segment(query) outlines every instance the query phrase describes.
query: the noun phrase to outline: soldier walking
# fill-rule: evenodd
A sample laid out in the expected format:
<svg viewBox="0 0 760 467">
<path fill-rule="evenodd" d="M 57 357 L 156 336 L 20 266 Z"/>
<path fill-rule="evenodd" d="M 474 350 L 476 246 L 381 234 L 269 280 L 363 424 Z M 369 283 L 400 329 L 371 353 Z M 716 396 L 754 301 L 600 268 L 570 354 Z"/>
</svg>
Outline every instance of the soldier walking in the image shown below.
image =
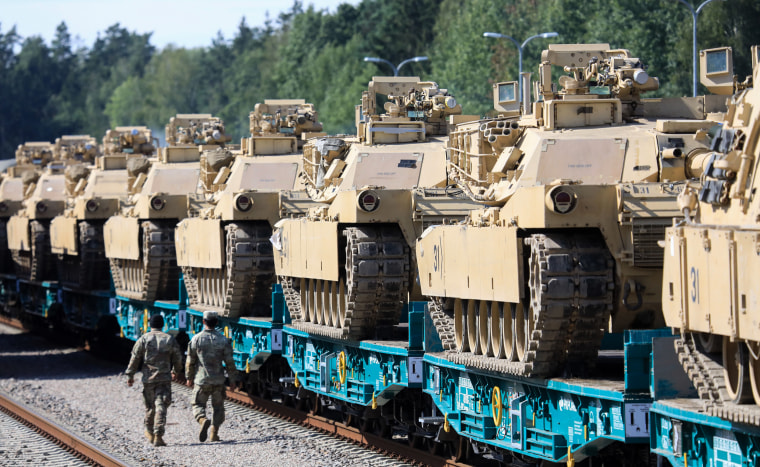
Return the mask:
<svg viewBox="0 0 760 467">
<path fill-rule="evenodd" d="M 134 344 L 130 361 L 126 371 L 128 387 L 133 385 L 135 372 L 141 369 L 143 384 L 143 398 L 146 408 L 145 421 L 145 437 L 156 446 L 166 446 L 162 438 L 165 431 L 167 409 L 171 403 L 171 383 L 172 379 L 180 380 L 184 379 L 182 371 L 181 354 L 178 344 L 172 336 L 161 331 L 164 325 L 164 321 L 162 315 L 153 315 L 150 320 L 150 332 L 143 334 Z"/>
<path fill-rule="evenodd" d="M 194 387 L 192 398 L 193 415 L 200 425 L 199 440 L 203 443 L 208 437 L 210 441 L 220 441 L 218 435 L 219 429 L 225 418 L 224 410 L 225 378 L 223 362 L 226 368 L 230 381 L 230 385 L 233 390 L 237 387 L 238 372 L 234 364 L 232 348 L 229 340 L 215 329 L 218 322 L 217 312 L 205 311 L 203 315 L 204 330 L 193 337 L 189 344 L 186 363 L 187 387 Z M 213 410 L 213 419 L 211 423 L 206 416 L 206 403 L 210 397 Z M 213 421 L 209 437 L 207 432 Z"/>
</svg>

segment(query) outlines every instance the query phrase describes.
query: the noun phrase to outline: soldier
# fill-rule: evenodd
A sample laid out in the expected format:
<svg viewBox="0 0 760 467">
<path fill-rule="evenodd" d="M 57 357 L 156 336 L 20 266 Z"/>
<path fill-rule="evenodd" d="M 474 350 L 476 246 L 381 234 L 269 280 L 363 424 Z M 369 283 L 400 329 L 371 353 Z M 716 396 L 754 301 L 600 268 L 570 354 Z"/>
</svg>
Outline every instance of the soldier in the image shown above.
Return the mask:
<svg viewBox="0 0 760 467">
<path fill-rule="evenodd" d="M 145 422 L 145 437 L 156 446 L 166 446 L 162 438 L 165 429 L 167 408 L 171 403 L 171 383 L 172 379 L 180 380 L 184 379 L 182 371 L 181 354 L 178 344 L 172 336 L 161 331 L 164 321 L 162 315 L 153 315 L 149 322 L 151 331 L 141 336 L 134 345 L 131 358 L 126 373 L 128 379 L 127 383 L 130 388 L 133 384 L 135 372 L 141 369 L 143 376 L 143 399 L 146 407 Z"/>
<path fill-rule="evenodd" d="M 230 385 L 233 390 L 238 386 L 236 382 L 238 373 L 234 363 L 231 344 L 225 336 L 215 330 L 218 320 L 216 312 L 207 311 L 203 313 L 204 328 L 202 332 L 194 336 L 189 343 L 186 364 L 187 386 L 192 388 L 194 383 L 192 403 L 194 417 L 200 423 L 199 439 L 202 443 L 207 439 L 209 427 L 211 423 L 206 417 L 206 404 L 210 396 L 213 410 L 213 423 L 210 434 L 210 441 L 219 441 L 218 433 L 220 426 L 224 420 L 224 409 L 225 379 L 223 362 L 230 379 Z"/>
</svg>

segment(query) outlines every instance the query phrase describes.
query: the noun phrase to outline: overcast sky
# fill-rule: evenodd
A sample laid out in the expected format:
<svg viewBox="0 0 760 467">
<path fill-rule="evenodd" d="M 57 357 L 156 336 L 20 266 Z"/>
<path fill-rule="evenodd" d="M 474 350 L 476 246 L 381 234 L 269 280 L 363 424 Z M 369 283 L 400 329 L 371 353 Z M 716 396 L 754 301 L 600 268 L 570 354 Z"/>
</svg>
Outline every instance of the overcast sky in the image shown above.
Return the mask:
<svg viewBox="0 0 760 467">
<path fill-rule="evenodd" d="M 57 25 L 65 21 L 75 46 L 91 47 L 98 35 L 117 22 L 131 32 L 143 33 L 152 32 L 151 43 L 161 49 L 169 43 L 186 48 L 209 46 L 220 30 L 226 39 L 231 39 L 236 33 L 240 20 L 244 15 L 249 26 L 263 26 L 267 10 L 271 19 L 275 21 L 280 12 L 289 10 L 293 4 L 292 0 L 75 0 L 0 0 L 0 32 L 5 33 L 16 24 L 18 34 L 24 38 L 35 35 L 42 36 L 48 44 L 54 36 Z M 317 10 L 325 9 L 334 13 L 339 3 L 359 4 L 359 0 L 303 0 L 305 10 L 311 3 Z"/>
</svg>

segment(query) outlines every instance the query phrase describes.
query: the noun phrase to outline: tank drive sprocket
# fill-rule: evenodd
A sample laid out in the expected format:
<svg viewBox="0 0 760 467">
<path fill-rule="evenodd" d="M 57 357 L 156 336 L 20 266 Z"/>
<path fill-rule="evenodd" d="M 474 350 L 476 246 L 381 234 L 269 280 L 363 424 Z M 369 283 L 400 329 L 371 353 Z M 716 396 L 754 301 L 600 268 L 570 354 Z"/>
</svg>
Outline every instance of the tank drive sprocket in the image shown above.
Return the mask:
<svg viewBox="0 0 760 467">
<path fill-rule="evenodd" d="M 345 268 L 338 281 L 325 281 L 309 279 L 283 278 L 281 282 L 295 327 L 328 337 L 357 339 L 369 336 L 377 326 L 391 326 L 399 323 L 402 302 L 406 299 L 409 287 L 410 251 L 400 230 L 395 226 L 382 225 L 378 226 L 363 225 L 347 227 L 342 232 L 346 240 L 345 251 Z"/>
<path fill-rule="evenodd" d="M 232 223 L 225 226 L 225 263 L 222 269 L 199 268 L 186 266 L 182 268 L 186 283 L 191 305 L 218 312 L 225 316 L 234 317 L 245 316 L 267 316 L 270 312 L 268 299 L 271 292 L 271 286 L 274 281 L 274 266 L 272 248 L 269 238 L 271 234 L 271 228 L 267 222 L 257 222 L 249 224 L 240 224 Z"/>
</svg>

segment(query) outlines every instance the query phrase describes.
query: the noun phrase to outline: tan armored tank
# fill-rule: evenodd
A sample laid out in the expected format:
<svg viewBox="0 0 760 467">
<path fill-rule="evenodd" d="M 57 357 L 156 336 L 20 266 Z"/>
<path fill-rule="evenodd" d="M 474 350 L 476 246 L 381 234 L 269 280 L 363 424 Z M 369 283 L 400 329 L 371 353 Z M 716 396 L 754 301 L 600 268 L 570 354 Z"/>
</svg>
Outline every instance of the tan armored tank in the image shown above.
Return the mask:
<svg viewBox="0 0 760 467">
<path fill-rule="evenodd" d="M 22 177 L 24 199 L 22 208 L 7 221 L 8 247 L 12 255 L 15 272 L 18 278 L 34 281 L 57 280 L 50 254 L 50 243 L 49 232 L 50 220 L 62 212 L 65 207 L 66 193 L 64 172 L 67 166 L 77 159 L 81 159 L 92 153 L 90 144 L 95 140 L 88 136 L 61 137 L 54 145 L 47 143 L 32 143 L 18 147 L 17 160 L 39 166 L 47 164 L 42 170 L 26 171 Z"/>
<path fill-rule="evenodd" d="M 450 178 L 472 198 L 490 206 L 473 212 L 464 224 L 430 227 L 418 241 L 417 255 L 422 293 L 432 298 L 431 311 L 436 328 L 453 361 L 478 368 L 529 376 L 549 376 L 561 369 L 583 373 L 593 366 L 604 331 L 620 332 L 624 329 L 663 326 L 660 305 L 662 254 L 657 244 L 673 217 L 680 215 L 675 200 L 686 179 L 699 176 L 709 153 L 703 141 L 693 139 L 694 131 L 711 127 L 707 112 L 722 108 L 720 96 L 676 99 L 643 99 L 641 92 L 657 89 L 659 84 L 627 50 L 610 50 L 607 44 L 577 45 L 559 44 L 544 51 L 534 91 L 540 100 L 532 105 L 528 91 L 522 107 L 531 111 L 516 118 L 517 82 L 499 83 L 494 88 L 495 105 L 506 117 L 459 125 L 449 138 Z M 551 81 L 552 67 L 560 67 L 570 74 L 560 78 L 558 89 Z M 530 89 L 530 74 L 525 74 L 526 89 Z"/>
<path fill-rule="evenodd" d="M 53 159 L 53 145 L 48 142 L 29 142 L 18 147 L 16 153 L 16 165 L 7 169 L 0 184 L 0 273 L 12 273 L 15 269 L 8 246 L 7 227 L 8 220 L 21 209 L 24 198 L 24 190 L 28 187 L 28 182 L 34 179 L 33 175 L 24 175 L 28 172 L 32 173 L 39 172 Z M 27 185 L 23 184 L 26 178 Z"/>
<path fill-rule="evenodd" d="M 151 156 L 155 150 L 151 131 L 145 127 L 117 127 L 107 131 L 103 139 L 104 154 L 93 161 L 94 165 L 82 163 L 68 166 L 65 172 L 66 182 L 67 204 L 65 212 L 53 219 L 50 228 L 50 242 L 52 255 L 56 255 L 59 280 L 66 286 L 94 290 L 103 290 L 109 287 L 109 267 L 104 248 L 103 225 L 108 218 L 119 212 L 120 202 L 127 199 L 127 175 L 126 166 L 128 157 Z"/>
<path fill-rule="evenodd" d="M 179 270 L 176 264 L 174 241 L 174 229 L 178 221 L 187 217 L 187 204 L 188 194 L 196 192 L 198 187 L 200 153 L 204 150 L 222 146 L 230 139 L 225 135 L 223 121 L 208 114 L 179 114 L 172 118 L 166 128 L 167 147 L 161 148 L 157 161 L 144 156 L 127 158 L 127 175 L 128 197 L 119 214 L 111 217 L 104 226 L 105 253 L 110 263 L 112 277 L 117 294 L 126 298 L 149 301 L 177 299 Z"/>
<path fill-rule="evenodd" d="M 325 138 L 312 140 L 304 146 L 304 180 L 307 198 L 320 203 L 303 218 L 281 220 L 273 237 L 275 268 L 283 288 L 294 325 L 317 334 L 339 338 L 361 338 L 398 323 L 403 304 L 414 292 L 414 261 L 411 253 L 415 239 L 427 224 L 464 216 L 476 203 L 447 191 L 445 141 L 451 119 L 460 118 L 461 108 L 452 96 L 432 82 L 421 82 L 417 77 L 374 77 L 356 110 L 357 139 Z M 282 203 L 286 211 L 305 196 L 295 193 L 282 193 Z"/>
<path fill-rule="evenodd" d="M 225 316 L 272 316 L 269 307 L 272 284 L 275 278 L 271 243 L 272 227 L 281 217 L 279 194 L 281 190 L 303 191 L 304 185 L 298 175 L 302 169 L 302 156 L 298 151 L 306 137 L 324 135 L 311 132 L 322 129 L 312 105 L 300 100 L 266 100 L 264 104 L 258 103 L 250 114 L 251 136 L 241 141 L 242 153 L 235 154 L 222 148 L 204 152 L 201 158 L 201 184 L 204 192 L 190 197 L 190 217 L 178 223 L 175 238 L 178 264 L 182 268 L 191 306 L 205 310 L 215 310 Z"/>
<path fill-rule="evenodd" d="M 664 280 L 662 298 L 666 324 L 680 331 L 681 339 L 676 342 L 679 358 L 702 399 L 708 402 L 708 411 L 732 421 L 760 425 L 760 332 L 760 289 L 757 281 L 760 274 L 760 202 L 756 194 L 760 187 L 760 91 L 757 87 L 739 90 L 729 100 L 728 110 L 721 125 L 706 133 L 701 131 L 697 136 L 710 141 L 709 161 L 699 189 L 687 188 L 679 197 L 679 204 L 685 215 L 684 220 L 667 229 L 664 245 Z M 731 49 L 723 48 L 701 51 L 703 84 L 712 90 L 714 84 L 730 91 L 735 88 L 731 63 Z M 754 63 L 753 83 L 760 81 L 760 68 Z M 757 45 L 753 50 L 753 57 L 758 57 Z M 730 403 L 751 403 L 743 406 Z"/>
</svg>

